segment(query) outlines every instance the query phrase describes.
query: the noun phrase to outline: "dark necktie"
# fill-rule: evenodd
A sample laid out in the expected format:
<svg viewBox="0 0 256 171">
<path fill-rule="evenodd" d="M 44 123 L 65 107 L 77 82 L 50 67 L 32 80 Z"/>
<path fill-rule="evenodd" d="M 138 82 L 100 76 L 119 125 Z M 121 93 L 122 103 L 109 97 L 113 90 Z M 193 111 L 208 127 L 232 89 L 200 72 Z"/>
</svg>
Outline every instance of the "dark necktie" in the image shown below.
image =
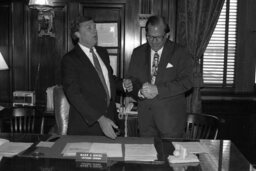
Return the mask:
<svg viewBox="0 0 256 171">
<path fill-rule="evenodd" d="M 152 70 L 151 74 L 152 72 L 151 84 L 155 84 L 155 82 L 157 74 L 158 68 L 159 58 L 159 54 L 156 52 L 155 52 L 153 60 Z"/>
<path fill-rule="evenodd" d="M 102 70 L 98 59 L 92 48 L 90 50 L 91 54 L 92 53 L 94 65 L 100 79 L 102 83 L 107 95 L 108 103 L 109 103 L 110 96 L 109 93 L 107 86 Z"/>
</svg>

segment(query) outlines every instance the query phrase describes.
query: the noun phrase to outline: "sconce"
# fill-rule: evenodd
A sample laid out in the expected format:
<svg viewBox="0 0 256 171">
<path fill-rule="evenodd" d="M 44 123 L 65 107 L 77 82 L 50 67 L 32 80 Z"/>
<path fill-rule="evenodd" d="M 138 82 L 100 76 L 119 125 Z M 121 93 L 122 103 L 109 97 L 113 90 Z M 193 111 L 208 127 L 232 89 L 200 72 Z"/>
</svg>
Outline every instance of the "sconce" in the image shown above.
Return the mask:
<svg viewBox="0 0 256 171">
<path fill-rule="evenodd" d="M 0 70 L 8 70 L 8 66 L 5 61 L 3 56 L 2 55 L 0 51 Z"/>
<path fill-rule="evenodd" d="M 46 36 L 55 37 L 55 35 L 53 25 L 53 21 L 54 15 L 53 6 L 51 2 L 48 1 L 50 0 L 30 0 L 29 3 L 29 8 L 33 9 L 37 9 L 38 11 L 38 23 L 39 21 L 38 30 L 38 36 L 41 37 L 45 35 Z"/>
</svg>

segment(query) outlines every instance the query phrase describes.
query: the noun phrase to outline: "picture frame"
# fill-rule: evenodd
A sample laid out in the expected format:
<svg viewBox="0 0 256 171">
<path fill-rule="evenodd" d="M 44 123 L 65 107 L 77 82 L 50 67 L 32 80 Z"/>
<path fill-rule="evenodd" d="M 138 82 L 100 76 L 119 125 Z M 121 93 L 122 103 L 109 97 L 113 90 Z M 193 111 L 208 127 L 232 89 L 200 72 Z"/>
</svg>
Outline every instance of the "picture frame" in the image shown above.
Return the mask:
<svg viewBox="0 0 256 171">
<path fill-rule="evenodd" d="M 99 46 L 108 47 L 118 47 L 118 24 L 116 22 L 113 22 L 109 23 L 96 23 L 96 27 L 98 35 L 98 44 Z"/>
</svg>

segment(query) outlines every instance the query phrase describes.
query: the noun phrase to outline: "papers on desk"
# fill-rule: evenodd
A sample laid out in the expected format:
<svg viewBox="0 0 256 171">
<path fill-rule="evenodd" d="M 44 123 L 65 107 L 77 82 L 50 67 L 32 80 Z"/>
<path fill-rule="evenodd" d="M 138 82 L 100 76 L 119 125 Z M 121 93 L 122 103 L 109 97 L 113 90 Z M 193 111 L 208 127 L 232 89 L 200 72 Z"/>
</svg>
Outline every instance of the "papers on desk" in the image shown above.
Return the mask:
<svg viewBox="0 0 256 171">
<path fill-rule="evenodd" d="M 175 149 L 173 153 L 173 155 L 171 155 L 168 157 L 169 163 L 175 164 L 180 163 L 198 163 L 199 161 L 196 155 L 192 153 L 205 153 L 206 151 L 206 149 L 198 142 L 172 142 L 173 145 Z"/>
<path fill-rule="evenodd" d="M 9 142 L 8 140 L 0 139 L 0 156 L 3 156 L 10 157 L 20 153 L 21 152 L 25 150 L 30 147 L 33 143 L 29 143 L 15 142 Z"/>
<path fill-rule="evenodd" d="M 9 140 L 3 139 L 0 138 L 0 146 L 7 142 L 9 142 Z"/>
<path fill-rule="evenodd" d="M 190 153 L 196 154 L 203 153 L 209 153 L 209 152 L 205 146 L 204 146 L 199 142 L 173 142 L 171 143 L 175 146 L 177 144 L 182 146 L 187 149 L 187 152 Z"/>
<path fill-rule="evenodd" d="M 78 152 L 91 153 L 106 153 L 108 157 L 122 157 L 122 151 L 121 144 L 115 143 L 93 143 L 82 142 L 78 143 L 67 143 L 65 147 L 62 152 L 63 156 L 76 156 L 77 151 Z"/>
<path fill-rule="evenodd" d="M 55 144 L 55 142 L 41 141 L 35 146 L 39 147 L 43 147 L 50 148 Z"/>
<path fill-rule="evenodd" d="M 155 148 L 153 144 L 125 144 L 125 161 L 153 161 L 157 160 L 157 153 Z"/>
</svg>

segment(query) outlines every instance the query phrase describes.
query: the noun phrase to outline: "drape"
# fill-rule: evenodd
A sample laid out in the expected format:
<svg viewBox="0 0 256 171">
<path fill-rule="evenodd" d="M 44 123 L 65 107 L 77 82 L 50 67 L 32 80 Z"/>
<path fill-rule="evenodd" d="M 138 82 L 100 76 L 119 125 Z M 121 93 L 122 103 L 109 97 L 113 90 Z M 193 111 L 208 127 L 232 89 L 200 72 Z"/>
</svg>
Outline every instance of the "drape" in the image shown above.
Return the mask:
<svg viewBox="0 0 256 171">
<path fill-rule="evenodd" d="M 200 59 L 201 59 L 213 32 L 217 23 L 222 8 L 225 0 L 177 0 L 177 24 L 176 41 L 181 44 L 187 47 L 187 48 L 193 57 L 194 61 L 193 80 L 194 83 L 192 91 L 187 96 L 187 111 L 191 113 L 201 113 L 202 109 L 201 98 L 200 90 L 202 86 L 202 73 L 200 65 Z"/>
</svg>

